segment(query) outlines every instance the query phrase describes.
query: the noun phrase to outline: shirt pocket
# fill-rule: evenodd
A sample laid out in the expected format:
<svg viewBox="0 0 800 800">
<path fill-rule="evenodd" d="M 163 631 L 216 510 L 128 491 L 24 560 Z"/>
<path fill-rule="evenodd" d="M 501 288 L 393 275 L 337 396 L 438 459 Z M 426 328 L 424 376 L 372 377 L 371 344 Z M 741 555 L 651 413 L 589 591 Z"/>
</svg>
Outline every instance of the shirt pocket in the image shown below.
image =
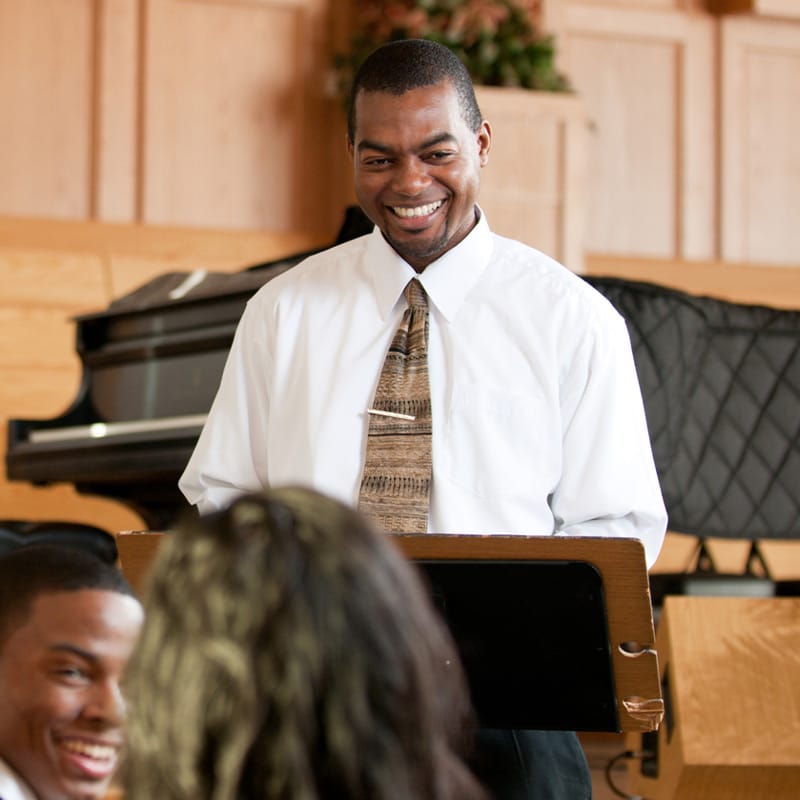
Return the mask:
<svg viewBox="0 0 800 800">
<path fill-rule="evenodd" d="M 534 388 L 527 392 L 494 390 L 472 385 L 463 385 L 455 388 L 444 428 L 445 436 L 442 458 L 438 459 L 445 479 L 478 496 L 485 498 L 542 498 L 552 491 L 553 475 L 560 468 L 560 452 L 557 446 L 560 436 L 556 429 L 558 418 L 539 391 Z"/>
</svg>

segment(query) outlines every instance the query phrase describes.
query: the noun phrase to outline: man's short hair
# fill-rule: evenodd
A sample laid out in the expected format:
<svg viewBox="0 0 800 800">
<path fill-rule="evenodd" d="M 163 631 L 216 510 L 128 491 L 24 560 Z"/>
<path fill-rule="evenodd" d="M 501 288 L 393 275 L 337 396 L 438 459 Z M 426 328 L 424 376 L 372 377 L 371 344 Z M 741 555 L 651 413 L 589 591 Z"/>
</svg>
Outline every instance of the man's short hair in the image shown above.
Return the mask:
<svg viewBox="0 0 800 800">
<path fill-rule="evenodd" d="M 348 101 L 348 137 L 352 143 L 355 137 L 355 102 L 359 92 L 384 92 L 399 96 L 410 90 L 435 85 L 448 79 L 455 89 L 463 118 L 472 131 L 477 131 L 483 119 L 476 99 L 472 80 L 466 68 L 454 52 L 442 44 L 422 39 L 405 39 L 391 42 L 381 46 L 371 53 L 359 67 L 354 77 Z"/>
<path fill-rule="evenodd" d="M 21 547 L 0 557 L 0 650 L 13 629 L 24 624 L 36 598 L 43 594 L 89 590 L 108 591 L 135 597 L 135 593 L 119 568 L 103 561 L 93 554 L 71 547 L 47 544 L 38 544 Z"/>
</svg>

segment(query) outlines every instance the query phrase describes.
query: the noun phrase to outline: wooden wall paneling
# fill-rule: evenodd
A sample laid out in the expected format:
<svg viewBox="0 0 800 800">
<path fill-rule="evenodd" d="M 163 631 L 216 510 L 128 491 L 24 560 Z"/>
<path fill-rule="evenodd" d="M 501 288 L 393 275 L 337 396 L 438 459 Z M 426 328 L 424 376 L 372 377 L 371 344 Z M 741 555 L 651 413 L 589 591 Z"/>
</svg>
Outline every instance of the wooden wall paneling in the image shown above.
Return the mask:
<svg viewBox="0 0 800 800">
<path fill-rule="evenodd" d="M 754 12 L 767 16 L 772 16 L 781 18 L 800 19 L 800 4 L 795 0 L 751 0 Z"/>
<path fill-rule="evenodd" d="M 322 234 L 299 230 L 291 231 L 203 229 L 109 223 L 94 221 L 82 222 L 32 218 L 0 217 L 0 265 L 25 260 L 36 265 L 38 280 L 16 280 L 1 291 L 10 304 L 39 304 L 75 307 L 78 302 L 84 311 L 102 310 L 113 300 L 161 273 L 201 268 L 220 271 L 232 271 L 330 244 L 331 240 Z M 72 304 L 65 298 L 75 298 Z M 99 271 L 93 272 L 95 262 Z"/>
<path fill-rule="evenodd" d="M 92 130 L 90 112 L 93 100 L 93 75 L 94 57 L 92 0 L 0 0 L 0 161 L 0 213 L 35 214 L 66 218 L 85 217 L 89 211 L 91 171 Z"/>
<path fill-rule="evenodd" d="M 3 288 L 0 297 L 0 340 L 10 344 L 0 349 L 0 370 L 34 370 L 53 375 L 53 383 L 44 395 L 33 389 L 27 393 L 24 386 L 6 386 L 4 390 L 9 401 L 0 406 L 1 412 L 10 416 L 23 416 L 30 413 L 48 413 L 53 416 L 64 410 L 75 394 L 78 382 L 78 359 L 75 352 L 73 315 L 92 309 L 105 302 L 103 268 L 99 259 L 66 255 L 47 251 L 31 252 L 9 250 L 0 254 L 0 284 Z"/>
<path fill-rule="evenodd" d="M 135 249 L 123 247 L 118 244 L 110 248 L 108 255 L 110 273 L 111 297 L 119 297 L 137 288 L 149 280 L 167 272 L 202 270 L 222 272 L 235 272 L 257 264 L 328 245 L 333 241 L 321 235 L 296 232 L 241 231 L 213 229 L 191 230 L 151 227 L 142 232 L 143 246 Z"/>
<path fill-rule="evenodd" d="M 681 50 L 680 71 L 680 125 L 675 146 L 679 149 L 681 167 L 678 175 L 679 239 L 675 255 L 683 260 L 703 260 L 718 257 L 720 224 L 718 195 L 719 179 L 718 147 L 719 143 L 719 105 L 717 83 L 718 46 L 717 27 L 707 17 L 695 15 L 684 16 L 683 27 L 684 44 Z"/>
<path fill-rule="evenodd" d="M 291 183 L 293 121 L 299 114 L 297 99 L 289 89 L 295 77 L 295 9 L 264 3 L 241 3 L 160 0 L 146 3 L 145 127 L 142 222 L 176 225 L 259 227 L 267 217 L 278 227 L 288 226 L 292 217 L 291 200 L 282 189 Z"/>
<path fill-rule="evenodd" d="M 495 232 L 524 242 L 543 251 L 579 273 L 583 268 L 587 121 L 584 105 L 579 97 L 565 94 L 480 86 L 476 88 L 476 95 L 483 115 L 492 125 L 492 146 L 487 167 L 482 171 L 479 201 Z"/>
<path fill-rule="evenodd" d="M 296 203 L 297 212 L 293 229 L 320 230 L 333 240 L 344 219 L 345 208 L 355 202 L 352 181 L 352 166 L 346 150 L 346 122 L 341 100 L 335 93 L 332 62 L 333 54 L 341 40 L 341 20 L 335 20 L 341 12 L 342 0 L 306 0 L 301 16 L 300 46 L 298 54 L 302 59 L 298 66 L 304 76 L 302 101 L 305 105 L 302 126 L 297 130 L 298 152 L 293 188 L 297 196 Z"/>
<path fill-rule="evenodd" d="M 39 487 L 16 483 L 0 483 L 0 515 L 3 519 L 38 522 L 43 521 L 59 521 L 97 526 L 111 533 L 120 530 L 141 530 L 147 528 L 143 520 L 132 510 L 115 501 L 78 493 L 73 486 L 67 484 Z M 5 449 L 5 433 L 0 438 L 0 443 Z"/>
<path fill-rule="evenodd" d="M 333 105 L 324 95 L 324 76 L 314 66 L 322 56 L 308 54 L 320 45 L 322 4 L 317 1 L 169 0 L 147 1 L 145 20 L 146 51 L 145 62 L 142 221 L 160 224 L 284 230 L 313 227 L 331 228 L 326 176 L 327 148 L 308 144 L 326 135 L 326 117 Z"/>
<path fill-rule="evenodd" d="M 756 261 L 790 265 L 800 263 L 800 227 L 797 223 L 797 210 L 800 206 L 800 24 L 743 17 L 726 17 L 721 20 L 722 122 L 721 164 L 722 258 L 735 261 Z"/>
<path fill-rule="evenodd" d="M 337 79 L 332 63 L 333 53 L 347 53 L 353 26 L 353 15 L 352 0 L 336 0 L 336 4 L 330 1 L 329 28 L 330 55 L 326 66 L 326 95 L 334 105 L 330 128 L 323 133 L 328 141 L 328 149 L 330 162 L 329 179 L 335 189 L 334 202 L 339 209 L 339 224 L 343 219 L 344 210 L 347 206 L 357 204 L 353 178 L 353 164 L 347 153 L 347 132 L 345 102 L 337 93 Z"/>
<path fill-rule="evenodd" d="M 95 105 L 93 117 L 94 133 L 94 168 L 90 217 L 97 219 L 118 222 L 133 222 L 138 218 L 142 121 L 140 104 L 143 33 L 141 29 L 142 0 L 100 0 L 95 21 L 95 37 L 97 43 Z"/>
<path fill-rule="evenodd" d="M 104 267 L 100 259 L 45 250 L 31 251 L 11 248 L 0 252 L 0 340 L 8 344 L 0 349 L 0 390 L 2 397 L 0 408 L 3 429 L 8 418 L 51 417 L 62 413 L 75 397 L 80 379 L 80 365 L 75 350 L 75 333 L 72 316 L 101 307 L 106 303 Z"/>
<path fill-rule="evenodd" d="M 713 21 L 708 17 L 671 10 L 577 3 L 566 6 L 560 38 L 566 69 L 585 102 L 592 127 L 589 155 L 590 172 L 586 250 L 601 253 L 637 254 L 641 256 L 711 258 L 714 254 L 714 189 L 715 185 L 713 79 Z"/>
<path fill-rule="evenodd" d="M 76 397 L 81 375 L 80 363 L 75 350 L 75 328 L 71 318 L 76 314 L 104 307 L 107 303 L 107 269 L 102 258 L 85 253 L 70 253 L 47 248 L 49 238 L 40 227 L 35 248 L 24 247 L 6 226 L 0 226 L 0 288 L 0 340 L 5 344 L 0 350 L 0 451 L 7 452 L 7 420 L 13 418 L 48 419 L 62 414 Z M 82 497 L 70 486 L 63 485 L 41 488 L 24 483 L 7 481 L 4 466 L 0 475 L 0 518 L 28 520 L 63 520 L 99 525 L 114 531 L 120 527 L 141 527 L 142 520 L 130 510 L 113 501 Z"/>
<path fill-rule="evenodd" d="M 52 370 L 60 371 L 73 365 L 73 353 L 74 347 L 70 347 L 70 325 L 64 309 L 54 308 L 50 309 L 38 307 L 24 308 L 16 306 L 0 307 L 0 339 L 13 345 L 3 348 L 4 353 L 0 362 L 3 368 L 23 367 L 47 371 Z M 54 385 L 45 399 L 53 414 L 58 413 L 67 405 L 68 396 L 59 397 L 60 393 Z M 24 401 L 26 406 L 31 405 L 35 398 L 31 397 Z M 73 393 L 77 386 L 72 384 Z"/>
<path fill-rule="evenodd" d="M 589 124 L 585 107 L 581 100 L 579 114 L 569 122 L 563 123 L 561 127 L 562 156 L 560 177 L 562 190 L 559 225 L 560 239 L 560 250 L 559 257 L 563 263 L 581 274 L 585 268 L 586 228 L 588 195 L 588 148 Z"/>
<path fill-rule="evenodd" d="M 589 253 L 586 257 L 586 272 L 590 275 L 617 276 L 632 280 L 646 281 L 671 287 L 693 294 L 711 296 L 734 302 L 765 305 L 792 310 L 800 310 L 800 262 L 793 268 L 767 264 L 740 264 L 716 261 L 629 258 L 612 255 Z"/>
<path fill-rule="evenodd" d="M 790 541 L 768 540 L 760 543 L 762 555 L 772 578 L 779 581 L 790 580 L 800 580 L 800 542 L 795 540 Z"/>
</svg>

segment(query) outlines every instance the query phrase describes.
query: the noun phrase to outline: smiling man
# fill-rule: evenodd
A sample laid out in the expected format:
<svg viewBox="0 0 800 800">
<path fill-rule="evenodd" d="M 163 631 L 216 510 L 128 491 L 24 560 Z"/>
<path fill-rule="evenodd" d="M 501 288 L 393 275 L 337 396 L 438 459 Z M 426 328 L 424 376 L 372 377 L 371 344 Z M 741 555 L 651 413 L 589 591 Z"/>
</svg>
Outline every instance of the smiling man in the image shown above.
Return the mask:
<svg viewBox="0 0 800 800">
<path fill-rule="evenodd" d="M 354 164 L 356 194 L 362 209 L 379 228 L 388 244 L 418 272 L 463 240 L 476 225 L 478 218 L 476 207 L 480 170 L 487 164 L 491 141 L 490 125 L 477 114 L 474 120 L 465 119 L 459 97 L 449 80 L 412 89 L 397 95 L 384 91 L 361 91 L 356 95 L 347 147 Z M 413 116 L 415 125 L 404 124 Z"/>
<path fill-rule="evenodd" d="M 90 554 L 57 545 L 26 546 L 0 557 L 0 799 L 5 800 L 97 800 L 105 795 L 119 759 L 123 741 L 124 704 L 120 688 L 121 677 L 143 619 L 143 609 L 119 570 Z"/>
<path fill-rule="evenodd" d="M 371 233 L 315 255 L 265 284 L 250 300 L 240 322 L 215 401 L 179 486 L 201 513 L 226 506 L 239 493 L 285 484 L 304 484 L 364 509 L 390 531 L 409 532 L 384 520 L 413 520 L 414 529 L 441 533 L 571 535 L 639 538 L 652 565 L 662 544 L 666 521 L 626 324 L 610 303 L 586 282 L 538 250 L 494 234 L 478 203 L 481 170 L 490 164 L 491 124 L 482 117 L 467 70 L 448 48 L 425 40 L 403 40 L 380 47 L 365 60 L 355 77 L 349 107 L 347 144 L 358 202 L 375 226 Z M 582 800 L 591 794 L 588 771 L 578 740 L 571 732 L 483 732 L 477 767 L 497 800 Z M 385 385 L 413 373 L 418 382 L 390 410 L 385 405 L 383 362 L 388 352 L 397 368 Z M 406 319 L 421 321 L 399 330 Z M 388 428 L 374 419 L 391 418 Z M 416 447 L 426 437 L 431 447 Z"/>
</svg>

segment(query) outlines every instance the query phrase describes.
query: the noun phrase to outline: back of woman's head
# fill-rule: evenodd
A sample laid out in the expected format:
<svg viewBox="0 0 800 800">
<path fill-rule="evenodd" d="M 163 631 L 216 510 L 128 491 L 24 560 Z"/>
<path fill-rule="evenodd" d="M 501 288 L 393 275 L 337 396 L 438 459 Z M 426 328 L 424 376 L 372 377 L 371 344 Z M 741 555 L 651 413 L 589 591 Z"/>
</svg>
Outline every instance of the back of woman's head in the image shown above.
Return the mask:
<svg viewBox="0 0 800 800">
<path fill-rule="evenodd" d="M 288 488 L 240 498 L 227 510 L 184 524 L 164 542 L 147 591 L 145 628 L 129 667 L 129 752 L 123 779 L 128 800 L 218 800 L 283 799 L 444 800 L 481 796 L 459 755 L 470 720 L 462 671 L 449 636 L 429 602 L 415 571 L 385 535 L 374 532 L 359 515 L 337 502 L 306 489 Z"/>
</svg>

